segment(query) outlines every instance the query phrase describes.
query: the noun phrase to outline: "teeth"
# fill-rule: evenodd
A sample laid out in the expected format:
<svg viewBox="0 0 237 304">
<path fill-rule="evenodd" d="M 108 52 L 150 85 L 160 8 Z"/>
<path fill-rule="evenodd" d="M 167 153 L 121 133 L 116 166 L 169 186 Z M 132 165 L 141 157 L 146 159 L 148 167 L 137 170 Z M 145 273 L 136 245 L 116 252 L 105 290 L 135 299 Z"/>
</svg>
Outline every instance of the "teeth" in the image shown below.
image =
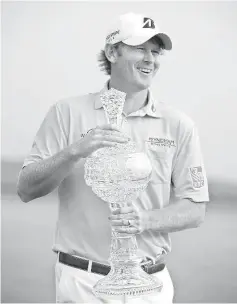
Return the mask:
<svg viewBox="0 0 237 304">
<path fill-rule="evenodd" d="M 149 69 L 143 69 L 139 68 L 139 70 L 145 73 L 149 73 L 153 70 Z"/>
</svg>

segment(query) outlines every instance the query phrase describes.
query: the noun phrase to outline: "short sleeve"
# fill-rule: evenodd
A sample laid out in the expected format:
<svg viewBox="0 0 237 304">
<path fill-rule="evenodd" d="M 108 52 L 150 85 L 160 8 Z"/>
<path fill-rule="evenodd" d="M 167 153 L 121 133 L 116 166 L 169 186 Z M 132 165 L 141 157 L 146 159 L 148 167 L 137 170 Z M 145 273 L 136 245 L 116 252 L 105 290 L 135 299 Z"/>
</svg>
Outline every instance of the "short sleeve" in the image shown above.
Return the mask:
<svg viewBox="0 0 237 304">
<path fill-rule="evenodd" d="M 173 167 L 172 176 L 172 180 L 173 192 L 176 198 L 183 199 L 189 199 L 195 202 L 205 202 L 209 201 L 208 185 L 200 144 L 198 133 L 196 126 L 192 126 L 188 131 L 184 131 L 180 139 L 177 156 Z"/>
<path fill-rule="evenodd" d="M 67 137 L 63 123 L 60 111 L 57 106 L 57 103 L 50 108 L 43 121 L 34 139 L 33 144 L 31 150 L 29 154 L 26 158 L 23 164 L 23 167 L 31 163 L 39 161 L 50 157 L 54 155 L 63 149 L 67 146 Z"/>
</svg>

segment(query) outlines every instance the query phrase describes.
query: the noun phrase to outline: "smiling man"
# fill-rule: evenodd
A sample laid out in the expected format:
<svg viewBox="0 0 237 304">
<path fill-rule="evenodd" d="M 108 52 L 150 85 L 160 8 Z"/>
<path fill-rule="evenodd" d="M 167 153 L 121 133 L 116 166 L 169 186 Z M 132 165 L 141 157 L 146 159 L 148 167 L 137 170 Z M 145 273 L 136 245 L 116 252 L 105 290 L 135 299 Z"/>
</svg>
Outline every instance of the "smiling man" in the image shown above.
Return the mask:
<svg viewBox="0 0 237 304">
<path fill-rule="evenodd" d="M 153 19 L 139 14 L 129 13 L 119 17 L 108 31 L 104 47 L 99 56 L 100 67 L 110 77 L 101 91 L 96 93 L 62 100 L 52 106 L 41 125 L 37 133 L 30 153 L 26 158 L 19 176 L 18 185 L 18 193 L 23 202 L 27 202 L 47 194 L 58 186 L 59 212 L 53 249 L 57 253 L 56 272 L 56 302 L 66 303 L 105 303 L 103 299 L 96 298 L 92 292 L 92 288 L 99 279 L 109 272 L 109 259 L 111 236 L 111 223 L 119 232 L 137 233 L 138 253 L 143 259 L 141 266 L 145 271 L 163 281 L 163 288 L 161 292 L 129 300 L 129 303 L 172 303 L 174 292 L 173 285 L 164 259 L 171 250 L 171 244 L 169 233 L 185 229 L 198 227 L 204 220 L 206 203 L 209 200 L 207 182 L 196 126 L 190 118 L 164 103 L 155 100 L 150 90 L 151 84 L 159 68 L 160 57 L 164 51 L 172 49 L 172 44 L 168 35 L 161 33 Z M 84 165 L 86 157 L 99 148 L 113 146 L 119 143 L 127 142 L 131 137 L 150 157 L 153 169 L 151 180 L 147 188 L 133 204 L 110 213 L 109 206 L 94 194 L 84 181 Z M 123 112 L 123 122 L 120 130 L 107 124 L 100 96 L 112 87 L 127 94 Z"/>
<path fill-rule="evenodd" d="M 109 61 L 113 64 L 113 68 L 111 72 L 111 79 L 110 83 L 111 87 L 116 87 L 121 90 L 121 89 L 126 90 L 127 94 L 131 94 L 138 93 L 142 92 L 142 95 L 147 95 L 147 90 L 151 84 L 152 80 L 157 72 L 159 68 L 159 57 L 163 46 L 162 41 L 157 38 L 151 38 L 151 39 L 139 45 L 135 46 L 128 45 L 123 42 L 118 43 L 116 49 L 112 44 L 107 44 L 105 49 L 106 55 Z M 143 102 L 147 99 L 144 97 Z"/>
</svg>

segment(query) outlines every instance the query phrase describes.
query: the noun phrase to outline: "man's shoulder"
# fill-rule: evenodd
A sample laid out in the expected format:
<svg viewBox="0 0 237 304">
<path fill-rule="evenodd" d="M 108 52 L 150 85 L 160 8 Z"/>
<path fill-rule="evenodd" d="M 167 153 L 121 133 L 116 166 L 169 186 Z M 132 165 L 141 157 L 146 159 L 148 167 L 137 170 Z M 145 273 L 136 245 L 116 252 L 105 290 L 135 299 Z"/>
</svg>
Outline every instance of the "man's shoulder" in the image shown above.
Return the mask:
<svg viewBox="0 0 237 304">
<path fill-rule="evenodd" d="M 62 98 L 55 103 L 55 105 L 61 109 L 73 109 L 71 110 L 78 109 L 91 109 L 92 106 L 94 106 L 94 102 L 98 92 L 94 92 L 96 93 L 91 93 L 79 95 L 71 96 L 64 98 Z"/>
<path fill-rule="evenodd" d="M 163 118 L 165 119 L 176 126 L 180 126 L 186 129 L 191 129 L 193 128 L 195 124 L 192 118 L 187 114 L 183 111 L 179 109 L 172 105 L 162 101 L 158 102 L 158 104 L 159 107 Z"/>
</svg>

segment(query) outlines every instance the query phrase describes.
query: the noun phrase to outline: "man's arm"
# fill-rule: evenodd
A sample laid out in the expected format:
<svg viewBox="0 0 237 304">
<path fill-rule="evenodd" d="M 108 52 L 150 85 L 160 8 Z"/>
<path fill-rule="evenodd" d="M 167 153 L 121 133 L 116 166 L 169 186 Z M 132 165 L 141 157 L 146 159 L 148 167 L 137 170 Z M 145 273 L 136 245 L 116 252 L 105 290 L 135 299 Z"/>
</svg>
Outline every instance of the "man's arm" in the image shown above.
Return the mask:
<svg viewBox="0 0 237 304">
<path fill-rule="evenodd" d="M 22 169 L 19 175 L 17 187 L 17 191 L 19 196 L 23 202 L 28 202 L 36 198 L 44 196 L 52 191 L 64 180 L 74 167 L 74 166 L 81 158 L 85 158 L 96 150 L 103 147 L 111 147 L 118 143 L 124 143 L 128 141 L 128 138 L 123 135 L 117 128 L 110 125 L 102 125 L 104 126 L 98 127 L 88 134 L 82 139 L 50 157 L 46 159 L 38 161 L 28 165 Z"/>
<path fill-rule="evenodd" d="M 188 199 L 183 199 L 167 206 L 167 207 L 160 209 L 150 210 L 144 213 L 144 225 L 143 229 L 153 229 L 160 232 L 168 232 L 166 233 L 180 231 L 186 229 L 199 227 L 204 221 L 206 210 L 206 202 L 196 203 Z"/>
<path fill-rule="evenodd" d="M 129 206 L 114 210 L 108 219 L 112 220 L 111 224 L 115 227 L 118 232 L 125 233 L 140 233 L 146 230 L 155 230 L 161 232 L 167 232 L 165 233 L 180 231 L 186 229 L 199 227 L 204 220 L 206 211 L 206 202 L 195 203 L 188 199 L 184 199 L 175 202 L 161 209 L 146 210 L 142 210 L 134 204 L 130 204 Z M 128 219 L 130 223 L 129 229 L 125 226 L 128 226 Z"/>
<path fill-rule="evenodd" d="M 55 155 L 44 160 L 41 160 L 35 163 L 32 163 L 22 169 L 19 175 L 17 186 L 17 192 L 19 196 L 23 202 L 28 202 L 36 198 L 44 196 L 53 191 L 70 172 L 79 158 L 75 158 L 69 148 L 61 151 Z"/>
</svg>

